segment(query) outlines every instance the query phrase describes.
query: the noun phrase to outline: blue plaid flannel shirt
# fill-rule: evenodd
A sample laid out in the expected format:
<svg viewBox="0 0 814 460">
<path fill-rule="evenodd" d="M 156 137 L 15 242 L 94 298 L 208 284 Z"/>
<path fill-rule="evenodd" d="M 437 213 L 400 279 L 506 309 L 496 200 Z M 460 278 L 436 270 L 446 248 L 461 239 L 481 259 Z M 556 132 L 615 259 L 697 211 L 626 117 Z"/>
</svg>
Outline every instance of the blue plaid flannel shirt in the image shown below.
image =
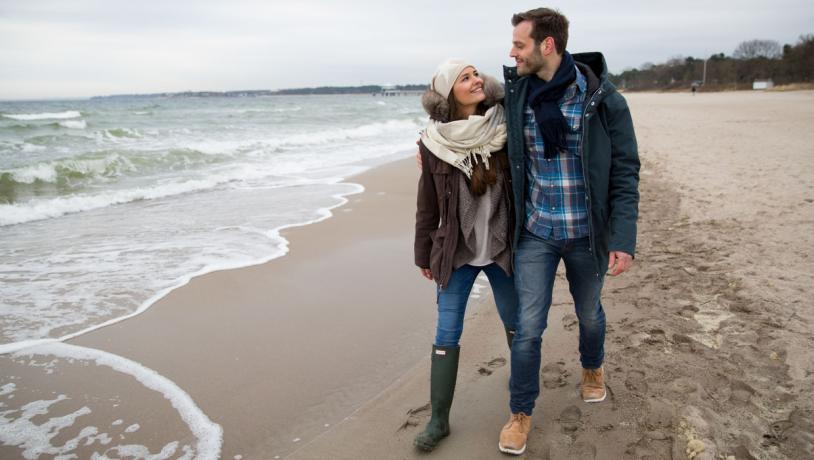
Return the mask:
<svg viewBox="0 0 814 460">
<path fill-rule="evenodd" d="M 587 90 L 587 80 L 577 69 L 577 78 L 567 89 L 559 103 L 562 112 L 571 131 L 566 135 L 568 151 L 559 153 L 550 159 L 544 158 L 544 144 L 538 128 L 533 111 L 527 102 L 525 109 L 524 129 L 526 149 L 526 166 L 527 187 L 525 197 L 525 228 L 532 233 L 544 239 L 563 240 L 580 238 L 589 236 L 589 216 L 585 197 L 586 193 L 580 153 L 582 112 Z"/>
</svg>

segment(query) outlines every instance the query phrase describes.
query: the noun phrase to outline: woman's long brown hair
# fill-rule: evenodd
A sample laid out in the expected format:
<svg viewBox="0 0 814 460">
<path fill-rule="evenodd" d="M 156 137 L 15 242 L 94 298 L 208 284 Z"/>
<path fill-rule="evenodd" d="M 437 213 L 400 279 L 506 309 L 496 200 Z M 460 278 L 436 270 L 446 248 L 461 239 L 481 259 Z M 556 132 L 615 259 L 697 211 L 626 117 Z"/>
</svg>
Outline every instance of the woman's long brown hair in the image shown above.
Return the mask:
<svg viewBox="0 0 814 460">
<path fill-rule="evenodd" d="M 471 177 L 468 181 L 470 187 L 470 191 L 476 196 L 482 196 L 490 185 L 494 185 L 497 181 L 497 177 L 496 172 L 498 168 L 504 169 L 507 161 L 505 152 L 502 151 L 492 155 L 489 170 L 482 161 L 472 165 L 473 169 Z M 454 98 L 454 96 L 451 91 L 448 100 L 449 110 L 448 119 L 451 121 L 463 119 L 458 113 L 457 103 Z M 487 109 L 482 101 L 476 108 L 476 115 L 484 115 Z"/>
</svg>

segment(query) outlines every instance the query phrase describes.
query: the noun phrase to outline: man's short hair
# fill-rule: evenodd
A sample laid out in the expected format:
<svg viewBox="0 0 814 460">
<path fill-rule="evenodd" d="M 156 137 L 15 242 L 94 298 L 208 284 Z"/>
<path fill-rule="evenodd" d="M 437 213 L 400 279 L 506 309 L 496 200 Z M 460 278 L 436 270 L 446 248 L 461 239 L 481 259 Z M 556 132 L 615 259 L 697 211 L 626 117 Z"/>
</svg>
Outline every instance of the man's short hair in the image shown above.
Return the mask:
<svg viewBox="0 0 814 460">
<path fill-rule="evenodd" d="M 556 49 L 559 54 L 564 54 L 567 44 L 569 22 L 567 18 L 556 9 L 542 8 L 538 8 L 519 13 L 513 15 L 511 22 L 514 27 L 524 21 L 530 21 L 532 25 L 531 37 L 534 39 L 536 45 L 539 45 L 546 37 L 551 36 L 554 40 Z"/>
</svg>

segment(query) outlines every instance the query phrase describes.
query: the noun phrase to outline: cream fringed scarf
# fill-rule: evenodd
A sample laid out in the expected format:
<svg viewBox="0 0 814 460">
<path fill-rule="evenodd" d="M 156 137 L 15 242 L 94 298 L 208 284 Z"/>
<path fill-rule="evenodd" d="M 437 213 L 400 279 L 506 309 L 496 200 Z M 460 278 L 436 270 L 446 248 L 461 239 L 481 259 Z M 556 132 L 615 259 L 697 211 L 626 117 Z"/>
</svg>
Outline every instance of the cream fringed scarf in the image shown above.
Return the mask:
<svg viewBox="0 0 814 460">
<path fill-rule="evenodd" d="M 446 123 L 431 120 L 421 135 L 421 139 L 425 146 L 438 158 L 462 171 L 470 179 L 473 167 L 478 161 L 482 161 L 488 170 L 490 154 L 503 148 L 507 139 L 505 117 L 503 107 L 497 104 L 488 109 L 483 116 L 473 115 L 464 120 L 458 120 Z"/>
</svg>

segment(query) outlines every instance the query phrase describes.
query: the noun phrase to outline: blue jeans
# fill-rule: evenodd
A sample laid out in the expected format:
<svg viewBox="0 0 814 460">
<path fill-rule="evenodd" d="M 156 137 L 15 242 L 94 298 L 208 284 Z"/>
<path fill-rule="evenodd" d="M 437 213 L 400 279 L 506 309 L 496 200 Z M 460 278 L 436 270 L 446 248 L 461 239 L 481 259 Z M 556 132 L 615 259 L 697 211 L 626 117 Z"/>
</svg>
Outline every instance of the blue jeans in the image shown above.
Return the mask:
<svg viewBox="0 0 814 460">
<path fill-rule="evenodd" d="M 457 346 L 463 331 L 463 322 L 468 298 L 472 287 L 478 274 L 483 270 L 489 280 L 499 315 L 506 329 L 514 330 L 518 300 L 514 282 L 512 277 L 507 275 L 502 268 L 494 263 L 482 267 L 478 266 L 465 265 L 453 271 L 445 289 L 438 289 L 438 319 L 435 346 Z"/>
<path fill-rule="evenodd" d="M 521 412 L 531 416 L 539 391 L 539 381 L 542 335 L 547 325 L 547 318 L 552 299 L 552 293 L 555 276 L 560 260 L 564 261 L 570 291 L 573 298 L 579 325 L 579 350 L 582 367 L 592 369 L 600 367 L 604 358 L 605 316 L 600 300 L 600 295 L 604 279 L 604 272 L 598 273 L 595 260 L 591 252 L 588 238 L 569 240 L 545 240 L 523 229 L 515 254 L 515 282 L 519 299 L 517 318 L 517 327 L 511 350 L 510 408 L 513 414 Z"/>
</svg>

